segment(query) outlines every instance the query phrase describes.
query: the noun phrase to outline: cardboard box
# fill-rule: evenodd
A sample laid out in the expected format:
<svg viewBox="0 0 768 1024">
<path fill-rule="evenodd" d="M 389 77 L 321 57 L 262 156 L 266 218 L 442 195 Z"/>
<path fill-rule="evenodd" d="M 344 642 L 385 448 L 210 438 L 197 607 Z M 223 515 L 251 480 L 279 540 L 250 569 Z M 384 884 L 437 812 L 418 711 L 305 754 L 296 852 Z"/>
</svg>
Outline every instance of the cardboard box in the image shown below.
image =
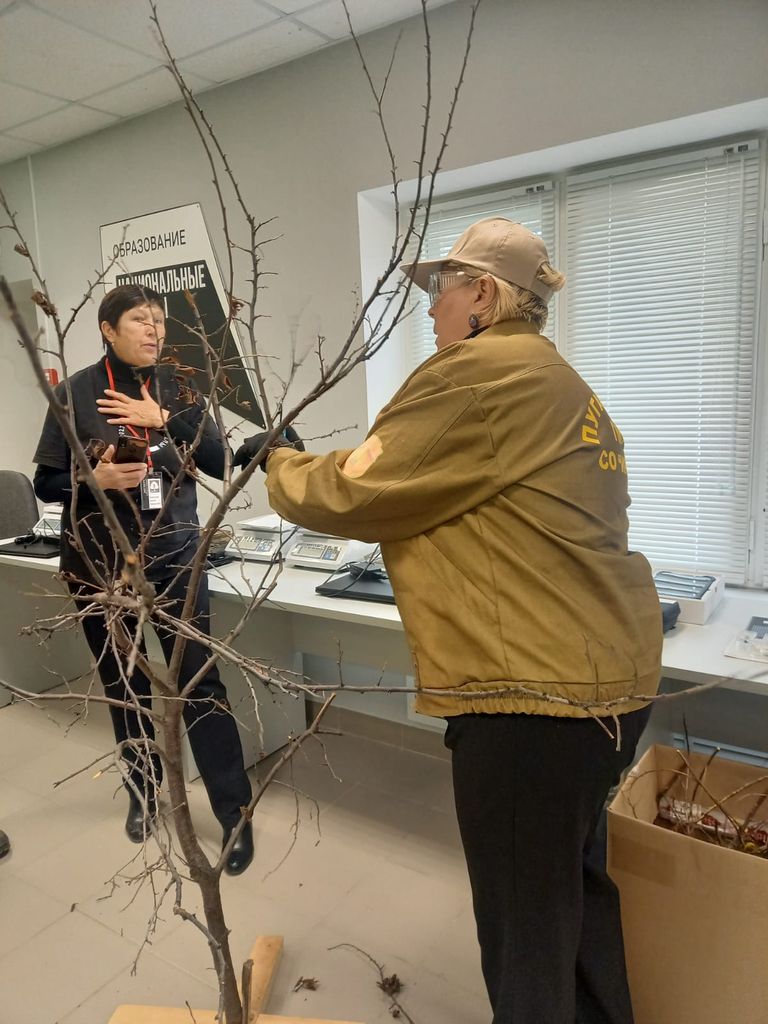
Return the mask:
<svg viewBox="0 0 768 1024">
<path fill-rule="evenodd" d="M 620 890 L 627 963 L 636 1024 L 768 1024 L 768 859 L 721 847 L 653 824 L 658 812 L 658 797 L 685 768 L 680 751 L 658 745 L 649 749 L 630 773 L 608 811 L 608 871 Z M 735 816 L 743 818 L 761 792 L 768 792 L 768 770 L 716 757 L 706 769 L 706 788 L 720 800 L 742 785 L 749 787 L 725 805 Z M 698 775 L 710 759 L 686 754 Z M 706 801 L 699 789 L 696 800 Z"/>
</svg>

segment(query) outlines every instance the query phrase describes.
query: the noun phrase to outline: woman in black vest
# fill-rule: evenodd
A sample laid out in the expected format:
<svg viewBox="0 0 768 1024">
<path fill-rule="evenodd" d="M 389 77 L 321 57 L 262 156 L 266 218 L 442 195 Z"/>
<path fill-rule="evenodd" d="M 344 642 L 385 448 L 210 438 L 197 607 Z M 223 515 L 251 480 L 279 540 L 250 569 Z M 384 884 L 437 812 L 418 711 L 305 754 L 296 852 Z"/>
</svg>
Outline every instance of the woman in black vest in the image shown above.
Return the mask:
<svg viewBox="0 0 768 1024">
<path fill-rule="evenodd" d="M 136 549 L 153 526 L 144 554 L 144 570 L 169 614 L 180 616 L 189 584 L 189 566 L 199 543 L 195 477 L 188 471 L 177 480 L 184 446 L 193 444 L 202 425 L 201 437 L 194 451 L 194 466 L 211 476 L 223 479 L 225 447 L 212 420 L 206 415 L 198 398 L 176 380 L 172 366 L 157 365 L 166 330 L 162 297 L 151 289 L 125 284 L 108 292 L 99 306 L 98 319 L 106 351 L 101 360 L 69 377 L 77 435 L 97 459 L 93 473 L 112 501 L 118 520 Z M 79 541 L 75 539 L 71 514 L 71 451 L 53 414 L 49 410 L 34 459 L 38 466 L 33 485 L 43 502 L 62 502 L 61 566 L 71 592 L 82 608 L 91 594 L 119 576 L 122 560 L 88 485 L 78 485 L 75 516 Z M 184 717 L 192 751 L 226 842 L 251 794 L 236 723 L 229 710 L 225 690 L 215 666 L 207 671 L 185 706 Z M 151 718 L 135 709 L 110 706 L 114 732 L 128 766 L 126 783 L 130 804 L 125 828 L 131 841 L 142 842 L 148 829 L 145 810 L 154 817 L 162 767 L 156 755 L 148 753 L 148 743 L 154 736 Z M 126 701 L 126 658 L 109 632 L 104 616 L 96 613 L 80 620 L 108 696 Z M 248 866 L 254 853 L 250 822 L 241 833 L 226 863 L 227 873 L 238 874 Z M 204 645 L 188 641 L 182 661 L 179 688 L 195 676 L 211 653 Z M 147 440 L 147 460 L 120 464 L 113 461 L 120 436 Z M 210 632 L 208 582 L 203 575 L 194 612 L 194 624 L 204 633 Z M 142 709 L 151 707 L 150 681 L 136 667 L 129 684 Z M 176 636 L 170 631 L 153 622 L 167 661 L 171 654 Z M 136 628 L 136 620 L 123 622 L 129 633 Z M 59 385 L 59 399 L 67 400 L 63 385 Z"/>
</svg>

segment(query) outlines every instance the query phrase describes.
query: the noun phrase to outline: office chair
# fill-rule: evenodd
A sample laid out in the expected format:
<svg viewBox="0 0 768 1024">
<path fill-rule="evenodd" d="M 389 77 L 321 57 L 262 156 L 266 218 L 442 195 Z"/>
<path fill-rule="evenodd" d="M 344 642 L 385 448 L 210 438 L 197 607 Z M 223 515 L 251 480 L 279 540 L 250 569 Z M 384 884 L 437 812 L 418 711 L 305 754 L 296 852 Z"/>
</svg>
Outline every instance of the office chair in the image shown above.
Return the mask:
<svg viewBox="0 0 768 1024">
<path fill-rule="evenodd" d="M 30 533 L 39 516 L 37 502 L 31 481 L 21 472 L 0 470 L 0 538 L 9 538 Z"/>
</svg>

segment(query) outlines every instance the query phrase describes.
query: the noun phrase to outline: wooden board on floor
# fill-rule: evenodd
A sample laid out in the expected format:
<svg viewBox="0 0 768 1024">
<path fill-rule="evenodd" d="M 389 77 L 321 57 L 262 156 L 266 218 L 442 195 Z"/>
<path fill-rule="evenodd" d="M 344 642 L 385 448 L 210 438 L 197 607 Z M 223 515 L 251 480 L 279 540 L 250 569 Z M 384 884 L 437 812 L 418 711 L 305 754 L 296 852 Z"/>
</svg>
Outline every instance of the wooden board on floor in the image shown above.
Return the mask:
<svg viewBox="0 0 768 1024">
<path fill-rule="evenodd" d="M 273 982 L 283 951 L 283 938 L 280 934 L 269 936 L 259 936 L 255 941 L 249 957 L 253 964 L 251 978 L 250 1012 L 247 1024 L 251 1024 L 257 1020 L 261 1012 L 267 1005 Z"/>
<path fill-rule="evenodd" d="M 344 1021 L 312 1018 L 289 1016 L 291 1017 L 280 1016 L 276 1016 L 268 1014 L 261 1014 L 257 1019 L 257 1024 L 363 1024 L 363 1022 Z"/>
<path fill-rule="evenodd" d="M 191 1024 L 192 1017 L 188 1008 L 146 1006 L 136 1005 L 123 1005 L 118 1007 L 108 1024 Z M 215 1010 L 203 1010 L 193 1009 L 192 1013 L 196 1024 L 217 1024 Z"/>
<path fill-rule="evenodd" d="M 109 1024 L 191 1024 L 193 1019 L 198 1024 L 217 1024 L 215 1011 L 194 1009 L 190 1012 L 188 1008 L 157 1007 L 134 1005 L 123 1005 L 118 1008 L 110 1019 Z M 356 1022 L 300 1017 L 290 1017 L 261 1014 L 255 1019 L 257 1024 L 363 1024 L 363 1022 Z"/>
<path fill-rule="evenodd" d="M 356 1022 L 298 1017 L 275 1016 L 260 1012 L 267 1002 L 283 949 L 283 937 L 279 935 L 257 937 L 249 958 L 253 963 L 251 978 L 251 1004 L 248 1024 L 363 1024 Z M 187 1008 L 126 1005 L 118 1007 L 108 1024 L 191 1024 L 192 1019 L 197 1024 L 218 1024 L 214 1010 L 191 1010 Z"/>
</svg>

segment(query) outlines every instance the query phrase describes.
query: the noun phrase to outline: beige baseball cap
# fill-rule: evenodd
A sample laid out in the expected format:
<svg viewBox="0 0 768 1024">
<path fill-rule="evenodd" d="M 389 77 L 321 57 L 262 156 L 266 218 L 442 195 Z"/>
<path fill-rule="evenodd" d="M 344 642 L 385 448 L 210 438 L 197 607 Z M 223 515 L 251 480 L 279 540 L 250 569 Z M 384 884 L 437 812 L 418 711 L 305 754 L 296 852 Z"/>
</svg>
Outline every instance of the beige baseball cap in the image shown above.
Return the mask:
<svg viewBox="0 0 768 1024">
<path fill-rule="evenodd" d="M 400 270 L 420 288 L 426 292 L 431 274 L 442 269 L 446 263 L 456 263 L 479 269 L 517 286 L 529 290 L 547 302 L 555 290 L 537 277 L 543 264 L 549 265 L 549 257 L 542 239 L 519 223 L 500 217 L 490 217 L 477 222 L 464 231 L 443 259 L 401 265 Z"/>
</svg>

